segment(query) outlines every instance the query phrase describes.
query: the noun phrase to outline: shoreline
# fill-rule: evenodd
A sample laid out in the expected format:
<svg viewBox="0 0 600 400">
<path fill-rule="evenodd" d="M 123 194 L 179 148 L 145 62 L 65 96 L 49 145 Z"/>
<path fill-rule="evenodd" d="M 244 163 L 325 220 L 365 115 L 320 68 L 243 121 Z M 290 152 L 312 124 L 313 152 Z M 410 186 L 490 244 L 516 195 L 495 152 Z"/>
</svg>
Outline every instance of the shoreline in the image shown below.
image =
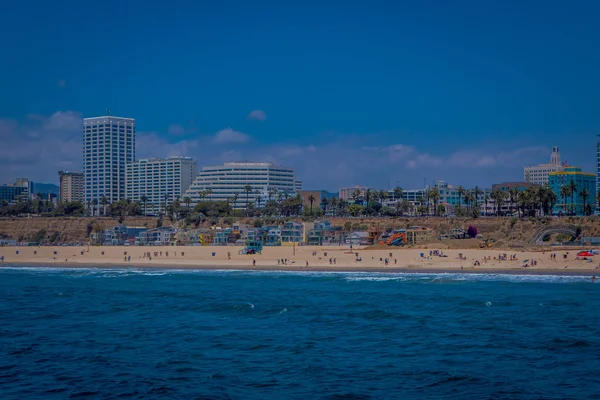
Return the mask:
<svg viewBox="0 0 600 400">
<path fill-rule="evenodd" d="M 282 271 L 299 272 L 307 271 L 324 272 L 419 273 L 465 273 L 539 275 L 571 275 L 575 274 L 592 276 L 600 274 L 600 265 L 597 260 L 579 258 L 575 252 L 541 252 L 523 251 L 505 252 L 487 249 L 457 250 L 438 250 L 394 248 L 376 249 L 358 249 L 314 247 L 295 248 L 285 247 L 264 248 L 262 254 L 247 255 L 241 252 L 242 247 L 115 247 L 106 246 L 89 248 L 41 247 L 0 247 L 0 269 L 5 266 L 31 266 L 53 268 L 98 268 L 196 270 Z"/>
<path fill-rule="evenodd" d="M 124 270 L 153 270 L 176 271 L 221 271 L 254 272 L 282 272 L 309 273 L 314 272 L 353 273 L 408 274 L 458 274 L 481 275 L 506 275 L 569 276 L 593 276 L 598 271 L 581 269 L 566 269 L 562 270 L 543 268 L 528 269 L 518 268 L 465 268 L 464 270 L 453 268 L 386 267 L 373 267 L 359 266 L 355 267 L 343 266 L 336 267 L 319 265 L 307 268 L 281 265 L 277 266 L 272 266 L 210 265 L 187 265 L 161 264 L 143 265 L 139 264 L 95 263 L 85 264 L 77 262 L 51 263 L 23 262 L 13 262 L 11 263 L 0 264 L 0 269 L 24 269 L 28 268 L 51 269 L 61 269 Z"/>
</svg>

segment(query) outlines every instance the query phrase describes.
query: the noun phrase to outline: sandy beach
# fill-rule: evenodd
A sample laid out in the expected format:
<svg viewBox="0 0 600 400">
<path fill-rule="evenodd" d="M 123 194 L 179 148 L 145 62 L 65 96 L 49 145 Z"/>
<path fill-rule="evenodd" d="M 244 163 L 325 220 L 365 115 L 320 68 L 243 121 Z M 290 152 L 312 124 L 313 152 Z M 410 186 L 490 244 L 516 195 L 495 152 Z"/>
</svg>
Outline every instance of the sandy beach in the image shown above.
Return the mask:
<svg viewBox="0 0 600 400">
<path fill-rule="evenodd" d="M 286 246 L 278 247 L 265 247 L 262 254 L 248 255 L 240 254 L 241 247 L 228 246 L 218 247 L 130 247 L 126 246 L 74 247 L 0 247 L 0 257 L 4 258 L 0 266 L 30 264 L 46 266 L 101 267 L 120 267 L 197 269 L 300 270 L 329 271 L 410 272 L 440 272 L 444 271 L 538 273 L 600 273 L 598 261 L 580 260 L 576 257 L 577 251 L 516 251 L 480 249 L 456 250 L 404 249 L 393 248 L 382 250 L 342 247 L 319 247 L 299 246 L 295 248 Z M 505 255 L 507 260 L 499 260 Z"/>
</svg>

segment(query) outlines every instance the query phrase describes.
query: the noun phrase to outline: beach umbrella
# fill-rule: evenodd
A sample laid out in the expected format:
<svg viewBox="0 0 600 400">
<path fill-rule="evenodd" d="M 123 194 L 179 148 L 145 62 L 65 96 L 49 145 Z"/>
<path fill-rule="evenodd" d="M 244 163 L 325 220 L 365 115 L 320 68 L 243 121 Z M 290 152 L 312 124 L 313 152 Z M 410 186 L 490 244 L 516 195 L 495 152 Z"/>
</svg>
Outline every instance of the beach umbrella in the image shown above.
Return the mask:
<svg viewBox="0 0 600 400">
<path fill-rule="evenodd" d="M 594 256 L 594 254 L 588 251 L 582 251 L 577 254 L 578 257 L 590 257 Z"/>
</svg>

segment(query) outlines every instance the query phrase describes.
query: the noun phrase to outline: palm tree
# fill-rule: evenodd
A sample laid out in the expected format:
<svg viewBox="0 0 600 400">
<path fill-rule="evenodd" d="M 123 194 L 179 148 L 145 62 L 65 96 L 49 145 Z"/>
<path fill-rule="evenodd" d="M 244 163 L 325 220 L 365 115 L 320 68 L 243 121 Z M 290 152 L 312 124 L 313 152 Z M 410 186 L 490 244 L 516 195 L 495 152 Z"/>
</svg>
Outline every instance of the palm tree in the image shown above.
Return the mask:
<svg viewBox="0 0 600 400">
<path fill-rule="evenodd" d="M 243 187 L 243 189 L 246 194 L 246 215 L 248 216 L 249 195 L 249 193 L 253 191 L 251 185 L 247 184 Z"/>
<path fill-rule="evenodd" d="M 92 212 L 91 207 L 92 203 L 91 200 L 88 199 L 86 205 L 87 203 L 88 214 L 91 210 Z M 88 215 L 89 217 L 89 214 Z"/>
<path fill-rule="evenodd" d="M 508 191 L 509 196 L 510 208 L 510 212 L 512 215 L 513 211 L 513 206 L 519 192 L 518 188 L 514 187 L 510 187 Z"/>
<path fill-rule="evenodd" d="M 162 197 L 163 197 L 164 201 L 164 211 L 166 214 L 167 208 L 167 203 L 169 198 L 169 194 L 168 193 L 164 193 Z"/>
<path fill-rule="evenodd" d="M 190 205 L 192 202 L 191 198 L 189 197 L 184 197 L 183 200 L 184 204 L 185 203 L 187 208 L 189 209 Z"/>
<path fill-rule="evenodd" d="M 438 203 L 441 197 L 440 194 L 439 190 L 436 186 L 429 191 L 429 196 L 433 202 L 434 204 L 434 215 L 437 215 L 438 213 Z"/>
<path fill-rule="evenodd" d="M 326 213 L 328 209 L 328 206 L 330 202 L 329 199 L 325 198 L 322 198 L 321 203 L 323 207 L 323 211 Z"/>
<path fill-rule="evenodd" d="M 274 197 L 277 192 L 277 190 L 271 187 L 269 187 L 267 192 L 268 194 L 268 200 L 271 201 L 273 197 Z"/>
<path fill-rule="evenodd" d="M 462 201 L 461 203 L 462 198 L 466 191 L 462 185 L 457 188 L 459 202 L 458 206 L 461 207 L 462 205 Z"/>
<path fill-rule="evenodd" d="M 393 190 L 394 196 L 394 198 L 398 201 L 402 200 L 403 193 L 403 189 L 399 186 L 398 186 Z"/>
<path fill-rule="evenodd" d="M 575 214 L 574 205 L 574 196 L 577 191 L 578 191 L 576 183 L 574 181 L 572 179 L 568 185 L 570 189 L 571 193 L 571 213 L 574 214 Z"/>
<path fill-rule="evenodd" d="M 235 192 L 233 196 L 233 208 L 235 209 L 237 206 L 237 201 L 239 197 L 239 193 L 237 192 Z"/>
<path fill-rule="evenodd" d="M 380 190 L 378 194 L 378 196 L 380 200 L 380 204 L 383 206 L 384 201 L 386 200 L 388 196 L 388 192 L 384 190 Z"/>
<path fill-rule="evenodd" d="M 106 216 L 106 206 L 108 203 L 107 197 L 103 196 L 100 201 L 100 203 L 103 207 L 103 216 Z"/>
<path fill-rule="evenodd" d="M 147 214 L 147 207 L 148 197 L 146 195 L 142 195 L 140 198 L 140 199 L 144 205 L 144 216 L 148 215 Z"/>
<path fill-rule="evenodd" d="M 569 186 L 565 185 L 563 185 L 560 190 L 560 194 L 563 199 L 563 201 L 562 208 L 564 212 L 566 209 L 567 200 L 566 200 L 571 194 L 571 190 Z M 567 214 L 566 211 L 565 214 Z"/>
<path fill-rule="evenodd" d="M 482 192 L 478 187 L 479 186 L 475 186 L 474 190 L 473 188 L 474 202 L 474 206 L 476 210 L 478 206 L 478 199 L 480 194 L 481 196 Z"/>
<path fill-rule="evenodd" d="M 584 188 L 584 189 L 581 190 L 580 195 L 582 199 L 583 205 L 583 214 L 586 215 L 587 215 L 586 205 L 589 194 L 588 190 Z"/>
<path fill-rule="evenodd" d="M 310 202 L 310 213 L 312 216 L 312 212 L 313 202 L 316 200 L 314 196 L 312 194 L 308 197 L 308 201 Z"/>
<path fill-rule="evenodd" d="M 255 196 L 255 202 L 256 208 L 260 208 L 261 206 L 262 197 L 259 190 L 255 190 L 254 192 Z"/>
<path fill-rule="evenodd" d="M 333 197 L 330 203 L 333 211 L 333 215 L 335 218 L 336 211 L 339 205 L 338 199 L 335 197 Z"/>
<path fill-rule="evenodd" d="M 92 216 L 96 216 L 95 215 L 97 211 L 98 200 L 97 199 L 93 199 L 91 202 L 91 203 L 93 207 L 92 212 Z"/>
<path fill-rule="evenodd" d="M 492 193 L 492 198 L 493 198 L 496 205 L 496 215 L 499 216 L 503 206 L 505 199 L 508 198 L 508 193 L 504 191 L 499 189 L 495 189 Z"/>
<path fill-rule="evenodd" d="M 486 193 L 484 197 L 484 201 L 485 207 L 484 216 L 487 216 L 487 209 L 488 203 L 490 198 L 488 194 Z"/>
<path fill-rule="evenodd" d="M 351 198 L 355 201 L 359 199 L 361 195 L 361 190 L 359 188 L 355 188 L 351 196 Z"/>
</svg>

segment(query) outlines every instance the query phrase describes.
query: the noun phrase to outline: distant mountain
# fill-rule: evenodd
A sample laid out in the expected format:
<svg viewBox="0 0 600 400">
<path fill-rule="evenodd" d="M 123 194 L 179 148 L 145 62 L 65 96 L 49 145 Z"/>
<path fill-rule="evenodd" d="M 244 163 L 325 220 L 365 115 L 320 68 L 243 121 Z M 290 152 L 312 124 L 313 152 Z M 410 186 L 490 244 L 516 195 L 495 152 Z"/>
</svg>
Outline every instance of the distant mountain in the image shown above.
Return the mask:
<svg viewBox="0 0 600 400">
<path fill-rule="evenodd" d="M 59 193 L 59 186 L 55 185 L 56 184 L 42 183 L 38 183 L 34 182 L 33 185 L 33 194 L 41 193 L 46 194 L 51 193 L 49 194 L 54 194 L 58 195 Z"/>
</svg>

